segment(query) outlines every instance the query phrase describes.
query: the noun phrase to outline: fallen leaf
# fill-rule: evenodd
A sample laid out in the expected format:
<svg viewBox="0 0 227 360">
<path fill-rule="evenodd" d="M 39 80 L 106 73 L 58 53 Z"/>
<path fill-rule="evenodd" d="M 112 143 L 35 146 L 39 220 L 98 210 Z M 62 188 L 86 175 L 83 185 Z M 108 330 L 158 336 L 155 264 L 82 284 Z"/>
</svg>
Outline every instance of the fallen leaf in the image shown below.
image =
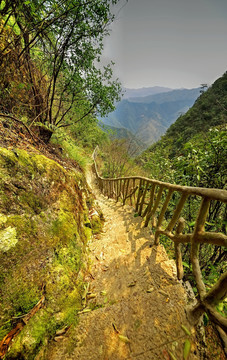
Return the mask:
<svg viewBox="0 0 227 360">
<path fill-rule="evenodd" d="M 173 360 L 177 360 L 173 353 L 169 351 L 170 358 Z"/>
<path fill-rule="evenodd" d="M 65 334 L 66 332 L 69 328 L 69 326 L 67 326 L 62 329 L 56 331 L 55 335 L 58 336 Z"/>
<path fill-rule="evenodd" d="M 178 347 L 178 342 L 176 341 L 172 343 L 172 350 L 173 350 L 177 349 L 175 348 Z"/>
<path fill-rule="evenodd" d="M 136 281 L 131 282 L 128 286 L 129 287 L 134 287 L 136 285 Z"/>
<path fill-rule="evenodd" d="M 107 295 L 107 292 L 104 290 L 100 292 L 100 295 L 104 296 Z"/>
<path fill-rule="evenodd" d="M 191 349 L 191 344 L 189 340 L 187 338 L 184 345 L 183 356 L 183 358 L 184 360 L 188 360 L 189 358 L 190 353 Z"/>
<path fill-rule="evenodd" d="M 165 358 L 165 360 L 170 360 L 170 357 L 168 352 L 164 349 L 163 352 L 163 354 Z"/>
<path fill-rule="evenodd" d="M 83 310 L 78 312 L 78 314 L 82 314 L 87 313 L 93 310 L 89 308 L 86 308 L 84 309 Z"/>
<path fill-rule="evenodd" d="M 154 288 L 152 287 L 148 289 L 147 288 L 147 293 L 150 293 L 154 291 Z"/>
<path fill-rule="evenodd" d="M 123 335 L 119 334 L 118 336 L 121 341 L 125 343 L 129 343 L 131 341 L 128 339 L 129 338 Z"/>
<path fill-rule="evenodd" d="M 58 342 L 64 339 L 64 336 L 58 336 L 54 338 L 54 341 Z"/>
<path fill-rule="evenodd" d="M 89 294 L 88 292 L 87 299 L 89 300 L 95 298 L 96 298 L 96 294 L 92 293 Z"/>
<path fill-rule="evenodd" d="M 115 332 L 119 334 L 119 331 L 114 323 L 112 323 L 113 329 L 114 327 Z"/>
<path fill-rule="evenodd" d="M 189 330 L 188 330 L 186 326 L 182 325 L 181 326 L 182 330 L 183 329 L 187 336 L 188 334 L 190 337 L 191 334 Z"/>
</svg>

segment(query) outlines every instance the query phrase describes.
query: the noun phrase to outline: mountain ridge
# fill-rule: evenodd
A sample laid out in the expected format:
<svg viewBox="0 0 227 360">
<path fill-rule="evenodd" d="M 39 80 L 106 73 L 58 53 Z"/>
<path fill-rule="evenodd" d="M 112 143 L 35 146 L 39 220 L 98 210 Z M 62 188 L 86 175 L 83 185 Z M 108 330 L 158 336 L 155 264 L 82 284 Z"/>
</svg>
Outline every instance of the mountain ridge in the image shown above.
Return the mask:
<svg viewBox="0 0 227 360">
<path fill-rule="evenodd" d="M 123 128 L 127 129 L 141 141 L 148 146 L 157 141 L 165 132 L 168 128 L 179 116 L 182 112 L 186 112 L 193 104 L 200 94 L 200 88 L 194 89 L 181 89 L 173 90 L 144 97 L 140 97 L 136 103 L 132 98 L 124 99 L 118 103 L 114 112 L 113 112 L 107 117 L 100 119 L 105 125 L 117 128 Z"/>
<path fill-rule="evenodd" d="M 156 94 L 165 92 L 172 91 L 173 89 L 166 87 L 156 86 L 152 86 L 154 87 L 144 87 L 136 89 L 134 88 L 129 88 L 123 87 L 123 92 L 124 92 L 123 96 L 125 100 L 126 99 L 133 97 L 143 97 Z"/>
</svg>

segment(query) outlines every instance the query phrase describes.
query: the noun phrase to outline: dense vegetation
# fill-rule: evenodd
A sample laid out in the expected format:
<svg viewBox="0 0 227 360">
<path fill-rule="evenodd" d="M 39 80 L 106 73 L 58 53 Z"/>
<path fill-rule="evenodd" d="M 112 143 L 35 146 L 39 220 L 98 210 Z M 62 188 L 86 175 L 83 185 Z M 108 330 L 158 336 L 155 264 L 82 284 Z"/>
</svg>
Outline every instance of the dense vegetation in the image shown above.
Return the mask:
<svg viewBox="0 0 227 360">
<path fill-rule="evenodd" d="M 227 72 L 222 77 L 215 82 L 211 87 L 198 98 L 194 105 L 186 114 L 179 117 L 174 124 L 171 125 L 164 136 L 156 143 L 144 152 L 139 159 L 141 163 L 148 171 L 152 177 L 171 182 L 175 182 L 183 185 L 209 187 L 224 188 L 226 181 L 226 130 L 227 108 Z"/>
<path fill-rule="evenodd" d="M 44 1 L 38 0 L 34 1 L 10 0 L 0 2 L 0 34 L 1 38 L 0 53 L 0 63 L 1 67 L 0 74 L 0 111 L 2 115 L 22 119 L 30 126 L 38 125 L 40 129 L 40 135 L 47 143 L 56 128 L 66 127 L 81 121 L 89 115 L 99 114 L 104 115 L 114 109 L 114 101 L 119 99 L 120 85 L 118 80 L 112 80 L 112 64 L 96 67 L 100 63 L 104 37 L 108 35 L 110 23 L 114 20 L 114 15 L 111 10 L 113 5 L 117 4 L 119 0 L 98 0 L 94 1 L 84 0 L 61 1 L 49 0 Z"/>
<path fill-rule="evenodd" d="M 138 162 L 146 170 L 149 177 L 172 183 L 188 186 L 194 186 L 212 188 L 226 189 L 227 179 L 227 120 L 227 72 L 222 77 L 215 82 L 210 88 L 199 97 L 192 108 L 184 115 L 180 116 L 174 124 L 170 126 L 165 135 L 155 144 L 148 149 L 139 157 Z M 201 246 L 201 253 L 200 264 L 208 287 L 217 279 L 218 273 L 222 272 L 226 270 L 226 253 L 224 249 L 218 246 Z M 218 202 L 213 202 L 210 208 L 206 225 L 207 231 L 214 231 L 226 233 L 227 217 L 227 209 L 225 205 Z M 188 204 L 188 208 L 184 215 L 186 222 L 186 231 L 192 231 L 195 221 L 194 214 L 199 206 L 195 198 L 193 204 Z M 189 246 L 184 246 L 183 251 L 184 255 L 183 257 L 186 273 L 186 277 L 193 281 L 190 274 L 190 265 Z M 166 237 L 163 242 L 171 254 L 172 245 Z M 173 200 L 173 206 L 177 202 Z"/>
</svg>

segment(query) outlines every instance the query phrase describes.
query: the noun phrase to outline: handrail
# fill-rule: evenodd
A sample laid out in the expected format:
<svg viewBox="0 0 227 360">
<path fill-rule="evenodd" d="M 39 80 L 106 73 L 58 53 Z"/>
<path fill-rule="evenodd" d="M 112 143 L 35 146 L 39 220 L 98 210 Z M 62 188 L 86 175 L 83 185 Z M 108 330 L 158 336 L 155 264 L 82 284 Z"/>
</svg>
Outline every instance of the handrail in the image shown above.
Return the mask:
<svg viewBox="0 0 227 360">
<path fill-rule="evenodd" d="M 222 233 L 211 232 L 205 231 L 205 225 L 210 206 L 212 201 L 218 201 L 223 203 L 227 203 L 227 191 L 219 189 L 212 189 L 184 186 L 176 185 L 156 180 L 138 176 L 123 177 L 117 178 L 102 178 L 99 174 L 96 161 L 98 147 L 93 153 L 94 169 L 99 187 L 103 194 L 118 201 L 120 198 L 124 206 L 127 202 L 134 207 L 139 216 L 144 217 L 144 226 L 151 224 L 154 231 L 155 245 L 159 245 L 159 239 L 160 235 L 165 235 L 174 242 L 177 272 L 177 276 L 180 281 L 183 277 L 183 270 L 181 250 L 181 244 L 190 243 L 190 257 L 198 294 L 197 304 L 188 313 L 191 319 L 197 320 L 205 311 L 214 322 L 225 331 L 227 331 L 227 319 L 220 315 L 215 308 L 217 304 L 225 299 L 227 295 L 227 272 L 221 275 L 216 284 L 207 292 L 203 280 L 199 262 L 199 248 L 200 244 L 210 244 L 227 247 L 227 236 Z M 193 201 L 200 201 L 200 205 L 196 215 L 194 228 L 191 233 L 184 233 L 185 221 L 182 216 L 188 204 Z M 177 204 L 170 219 L 165 216 L 173 196 L 179 196 Z"/>
</svg>

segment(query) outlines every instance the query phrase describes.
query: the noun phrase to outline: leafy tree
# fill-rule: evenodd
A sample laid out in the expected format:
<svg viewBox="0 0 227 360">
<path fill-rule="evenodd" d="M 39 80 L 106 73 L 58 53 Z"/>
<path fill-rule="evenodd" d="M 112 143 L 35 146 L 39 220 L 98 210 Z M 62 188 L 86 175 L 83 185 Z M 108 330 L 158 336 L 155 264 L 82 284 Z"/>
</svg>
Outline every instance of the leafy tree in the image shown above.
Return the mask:
<svg viewBox="0 0 227 360">
<path fill-rule="evenodd" d="M 175 181 L 183 185 L 219 188 L 225 188 L 227 179 L 227 174 L 226 170 L 227 166 L 227 151 L 226 147 L 227 133 L 227 127 L 220 127 L 218 128 L 211 128 L 206 134 L 200 135 L 202 134 L 197 135 L 184 145 L 180 156 L 176 156 L 172 160 L 175 171 Z"/>
<path fill-rule="evenodd" d="M 109 140 L 109 144 L 105 144 L 102 148 L 102 156 L 101 154 L 102 162 L 101 170 L 102 172 L 102 176 L 108 178 L 108 177 L 113 178 L 121 177 L 126 176 L 138 174 L 138 171 L 142 172 L 142 170 L 137 168 L 135 163 L 133 159 L 132 159 L 137 152 L 135 145 L 131 139 L 131 141 L 123 138 L 124 139 L 117 139 Z"/>
<path fill-rule="evenodd" d="M 10 49 L 17 49 L 16 53 L 19 71 L 26 70 L 26 85 L 31 87 L 32 99 L 28 104 L 33 110 L 33 121 L 42 126 L 42 133 L 47 142 L 56 127 L 71 125 L 73 120 L 66 123 L 66 119 L 70 119 L 70 113 L 76 103 L 84 106 L 84 112 L 77 121 L 81 120 L 91 113 L 99 112 L 103 116 L 114 108 L 113 104 L 115 100 L 119 100 L 120 85 L 118 80 L 112 80 L 112 64 L 107 65 L 102 71 L 96 66 L 100 59 L 103 47 L 103 39 L 109 32 L 109 26 L 115 17 L 112 11 L 112 5 L 116 5 L 120 0 L 64 0 L 60 1 L 48 0 L 23 1 L 19 0 L 1 1 L 0 12 L 2 26 L 1 33 L 7 33 L 7 38 L 0 54 L 0 62 L 4 62 L 9 55 Z M 5 85 L 5 91 L 10 90 L 9 85 Z M 12 113 L 13 109 L 8 106 L 7 111 Z"/>
</svg>

